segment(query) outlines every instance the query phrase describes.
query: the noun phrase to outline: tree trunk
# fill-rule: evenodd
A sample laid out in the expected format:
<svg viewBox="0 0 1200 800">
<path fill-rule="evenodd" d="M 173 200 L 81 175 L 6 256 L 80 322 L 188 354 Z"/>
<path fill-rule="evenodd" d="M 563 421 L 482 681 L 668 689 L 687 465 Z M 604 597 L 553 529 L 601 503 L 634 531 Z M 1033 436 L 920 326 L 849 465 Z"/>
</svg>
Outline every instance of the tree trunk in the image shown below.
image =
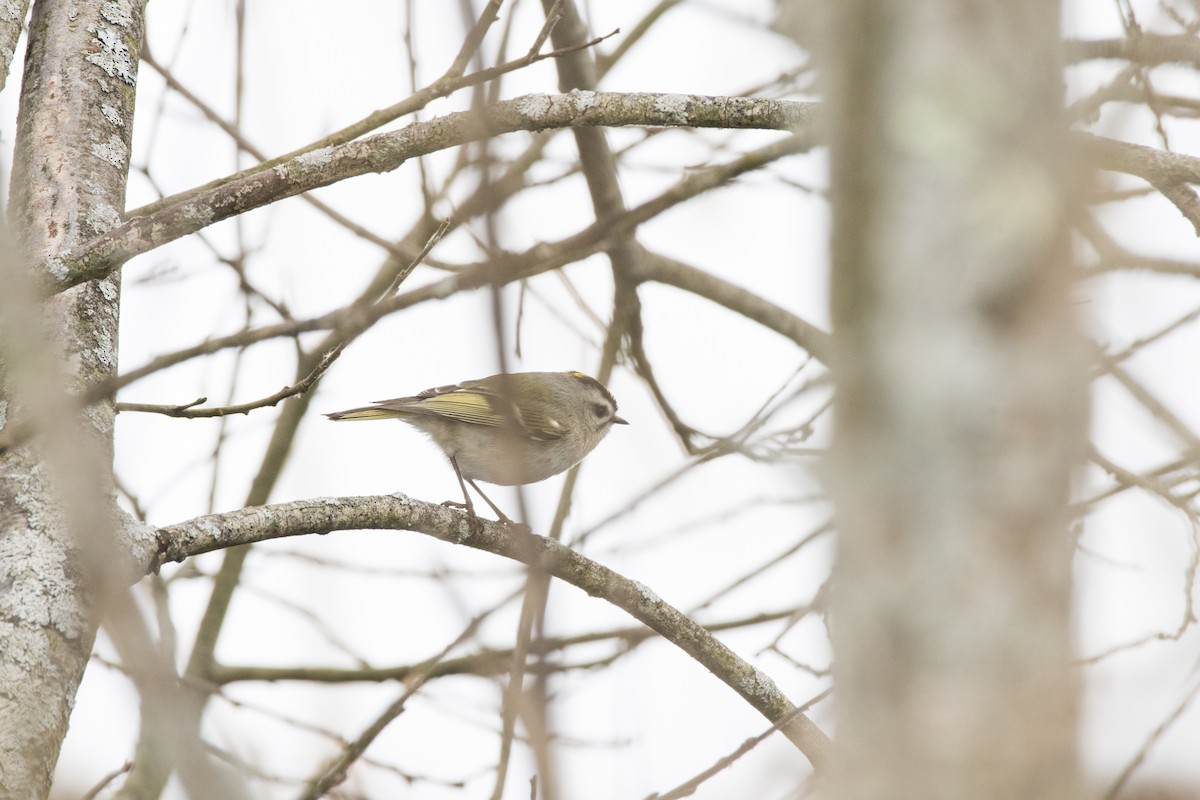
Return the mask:
<svg viewBox="0 0 1200 800">
<path fill-rule="evenodd" d="M 1083 454 L 1087 404 L 1081 354 L 1069 309 L 1070 263 L 1067 231 L 1073 182 L 1061 115 L 1058 4 L 1032 0 L 997 3 L 854 0 L 832 6 L 826 88 L 830 99 L 834 220 L 832 294 L 838 407 L 831 483 L 838 509 L 840 537 L 832 615 L 837 687 L 836 796 L 843 798 L 1070 798 L 1079 796 L 1075 744 L 1077 694 L 1069 647 L 1071 545 L 1066 528 L 1070 473 Z"/>
<path fill-rule="evenodd" d="M 89 657 L 96 627 L 82 555 L 94 551 L 76 536 L 106 533 L 106 514 L 93 515 L 89 531 L 74 531 L 62 501 L 84 481 L 93 489 L 83 494 L 111 496 L 112 402 L 105 402 L 54 423 L 108 454 L 102 470 L 72 475 L 44 467 L 45 436 L 0 456 L 0 584 L 0 664 L 5 694 L 0 711 L 0 793 L 9 797 L 46 797 L 76 691 Z M 133 117 L 137 62 L 142 43 L 144 3 L 131 0 L 81 4 L 64 0 L 37 0 L 31 21 L 19 114 L 9 214 L 24 266 L 41 263 L 116 225 L 123 211 Z M 59 362 L 51 367 L 71 392 L 116 374 L 119 307 L 119 274 L 56 295 L 45 304 L 45 320 Z M 21 341 L 5 341 L 2 400 L 8 420 L 38 418 L 31 398 L 15 396 L 20 373 L 35 356 Z"/>
</svg>

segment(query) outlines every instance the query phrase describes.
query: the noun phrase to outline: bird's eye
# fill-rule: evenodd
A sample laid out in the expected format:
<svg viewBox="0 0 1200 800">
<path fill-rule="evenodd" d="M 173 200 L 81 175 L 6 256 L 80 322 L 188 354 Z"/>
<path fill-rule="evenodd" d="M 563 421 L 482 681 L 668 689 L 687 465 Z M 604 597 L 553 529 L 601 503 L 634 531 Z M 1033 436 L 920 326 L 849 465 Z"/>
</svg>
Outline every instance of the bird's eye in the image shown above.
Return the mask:
<svg viewBox="0 0 1200 800">
<path fill-rule="evenodd" d="M 592 411 L 597 419 L 603 419 L 607 417 L 609 413 L 608 407 L 602 404 L 592 404 Z"/>
</svg>

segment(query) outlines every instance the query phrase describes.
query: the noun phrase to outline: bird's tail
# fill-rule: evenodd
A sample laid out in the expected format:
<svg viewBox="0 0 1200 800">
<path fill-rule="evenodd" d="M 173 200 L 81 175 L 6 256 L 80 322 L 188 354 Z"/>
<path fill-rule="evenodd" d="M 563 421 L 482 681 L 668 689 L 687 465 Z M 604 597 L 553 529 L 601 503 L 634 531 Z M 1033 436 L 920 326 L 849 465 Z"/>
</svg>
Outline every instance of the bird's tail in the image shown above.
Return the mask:
<svg viewBox="0 0 1200 800">
<path fill-rule="evenodd" d="M 325 414 L 328 418 L 335 421 L 346 420 L 363 420 L 396 418 L 404 416 L 404 412 L 377 406 L 370 406 Z"/>
</svg>

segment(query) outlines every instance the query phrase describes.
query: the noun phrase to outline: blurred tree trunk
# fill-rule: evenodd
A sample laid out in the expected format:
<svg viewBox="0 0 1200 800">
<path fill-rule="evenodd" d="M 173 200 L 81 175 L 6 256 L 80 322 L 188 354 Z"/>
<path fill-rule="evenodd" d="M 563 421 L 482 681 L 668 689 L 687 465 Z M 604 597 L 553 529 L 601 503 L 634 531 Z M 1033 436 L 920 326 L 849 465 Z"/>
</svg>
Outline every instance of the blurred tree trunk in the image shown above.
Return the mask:
<svg viewBox="0 0 1200 800">
<path fill-rule="evenodd" d="M 1077 692 L 1069 651 L 1070 547 L 1066 511 L 1071 470 L 1083 454 L 1087 406 L 1083 368 L 1069 304 L 1070 264 L 1067 229 L 1073 184 L 1061 114 L 1058 4 L 1034 0 L 1004 2 L 853 0 L 829 5 L 824 67 L 829 100 L 834 216 L 832 298 L 838 407 L 831 482 L 838 510 L 840 539 L 832 617 L 837 697 L 835 796 L 843 798 L 1070 798 L 1079 795 L 1075 743 Z"/>
<path fill-rule="evenodd" d="M 48 333 L 60 358 L 54 366 L 31 367 L 39 329 L 36 302 L 31 310 L 32 325 L 19 325 L 14 288 L 16 271 L 55 256 L 117 224 L 123 212 L 133 114 L 137 61 L 143 34 L 143 2 L 136 0 L 81 4 L 64 0 L 37 0 L 30 23 L 8 214 L 18 246 L 7 251 L 5 343 L 0 402 L 9 421 L 22 398 L 13 391 L 31 370 L 48 370 L 72 391 L 116 375 L 120 274 L 78 286 L 47 301 L 44 310 Z M 63 510 L 81 497 L 111 497 L 112 402 L 105 402 L 53 422 L 73 436 L 81 423 L 92 443 L 108 456 L 103 470 L 78 469 L 75 476 L 47 467 L 45 440 L 0 454 L 0 587 L 0 672 L 4 677 L 4 702 L 0 704 L 0 796 L 38 799 L 47 795 L 75 694 L 97 630 L 88 574 L 97 548 L 77 538 L 76 533 L 103 542 L 111 518 L 94 507 L 89 529 L 72 532 L 77 515 Z M 21 418 L 38 420 L 44 408 L 34 408 Z M 63 459 L 50 459 L 52 468 L 62 466 Z M 77 457 L 77 464 L 97 462 Z"/>
</svg>

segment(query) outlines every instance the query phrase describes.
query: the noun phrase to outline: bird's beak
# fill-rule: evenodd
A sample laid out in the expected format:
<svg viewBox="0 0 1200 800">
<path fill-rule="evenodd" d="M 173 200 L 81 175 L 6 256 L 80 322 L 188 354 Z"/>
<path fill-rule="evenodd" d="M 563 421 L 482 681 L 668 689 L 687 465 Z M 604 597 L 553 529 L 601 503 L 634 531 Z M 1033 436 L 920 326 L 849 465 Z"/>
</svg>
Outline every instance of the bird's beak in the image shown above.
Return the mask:
<svg viewBox="0 0 1200 800">
<path fill-rule="evenodd" d="M 615 424 L 619 424 L 626 425 L 630 424 L 628 421 L 618 416 L 613 416 L 612 422 Z"/>
</svg>

